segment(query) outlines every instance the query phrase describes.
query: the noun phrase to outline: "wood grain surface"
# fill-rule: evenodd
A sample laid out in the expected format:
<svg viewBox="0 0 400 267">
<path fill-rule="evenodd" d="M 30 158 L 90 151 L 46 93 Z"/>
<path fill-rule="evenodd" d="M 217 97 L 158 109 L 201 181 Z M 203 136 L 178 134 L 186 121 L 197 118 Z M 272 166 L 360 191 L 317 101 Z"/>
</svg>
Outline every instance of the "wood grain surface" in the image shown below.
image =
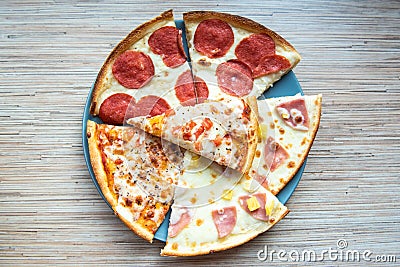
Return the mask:
<svg viewBox="0 0 400 267">
<path fill-rule="evenodd" d="M 320 262 L 285 262 L 276 258 L 262 262 L 257 257 L 257 252 L 266 246 L 270 249 L 290 251 L 310 249 L 319 253 L 330 248 L 337 249 L 337 240 L 347 240 L 347 249 L 372 252 L 371 260 L 378 255 L 397 255 L 397 265 L 400 261 L 400 122 L 400 1 L 394 1 L 222 1 L 218 2 L 198 1 L 173 1 L 166 3 L 155 1 L 6 1 L 1 2 L 0 11 L 0 266 L 40 265 L 128 265 L 132 266 L 163 265 L 269 265 L 275 263 L 302 265 L 346 265 L 344 261 L 331 259 L 326 255 Z M 115 216 L 96 191 L 85 165 L 82 146 L 81 121 L 87 95 L 101 65 L 113 47 L 136 26 L 170 8 L 174 8 L 176 19 L 181 18 L 182 12 L 192 10 L 212 10 L 233 13 L 253 19 L 273 29 L 289 40 L 304 58 L 294 71 L 306 94 L 323 93 L 323 114 L 320 129 L 308 159 L 307 166 L 299 185 L 287 204 L 292 212 L 272 229 L 246 244 L 230 250 L 210 255 L 188 258 L 169 258 L 158 256 L 163 243 L 158 241 L 150 244 L 136 236 Z M 362 260 L 351 264 L 358 266 L 370 264 Z"/>
</svg>

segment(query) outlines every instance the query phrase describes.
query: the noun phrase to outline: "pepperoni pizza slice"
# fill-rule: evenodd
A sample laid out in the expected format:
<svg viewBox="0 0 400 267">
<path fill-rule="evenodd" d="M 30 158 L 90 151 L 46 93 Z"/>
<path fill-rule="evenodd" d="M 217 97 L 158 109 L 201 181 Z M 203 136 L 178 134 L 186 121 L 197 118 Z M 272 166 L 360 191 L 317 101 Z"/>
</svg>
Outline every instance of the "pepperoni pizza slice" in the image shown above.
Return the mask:
<svg viewBox="0 0 400 267">
<path fill-rule="evenodd" d="M 252 162 L 257 142 L 257 133 L 258 125 L 256 107 L 256 99 L 254 98 L 248 98 L 248 102 L 239 98 L 232 98 L 222 101 L 209 101 L 193 106 L 185 106 L 169 111 L 165 114 L 152 117 L 146 117 L 146 116 L 131 118 L 126 122 L 140 128 L 147 132 L 176 144 L 184 148 L 214 161 L 221 165 L 230 167 L 242 173 L 246 173 Z"/>
<path fill-rule="evenodd" d="M 218 99 L 227 95 L 238 97 L 254 96 L 258 97 L 275 82 L 297 65 L 301 58 L 293 46 L 281 36 L 264 26 L 249 19 L 234 15 L 209 11 L 196 11 L 183 14 L 193 73 L 197 76 L 207 81 L 210 88 L 209 99 Z"/>
<path fill-rule="evenodd" d="M 257 100 L 258 108 L 260 114 L 259 123 L 259 140 L 252 165 L 249 171 L 249 175 L 274 194 L 276 194 L 290 181 L 300 168 L 307 156 L 317 132 L 320 123 L 322 95 L 304 96 L 294 96 Z"/>
<path fill-rule="evenodd" d="M 142 131 L 131 127 L 115 126 L 103 124 L 97 124 L 91 120 L 87 122 L 87 134 L 91 163 L 95 176 L 104 196 L 116 214 L 130 229 L 143 238 L 151 242 L 156 231 L 164 219 L 173 199 L 174 185 L 180 172 L 176 164 L 168 156 L 168 144 L 161 145 L 160 139 L 146 134 Z"/>
<path fill-rule="evenodd" d="M 256 191 L 250 192 L 248 185 L 248 177 L 228 168 L 223 171 L 218 172 L 213 164 L 201 172 L 193 173 L 184 173 L 180 179 L 186 181 L 186 187 L 192 188 L 192 184 L 198 184 L 198 181 L 210 180 L 209 186 L 196 187 L 197 191 L 181 189 L 176 191 L 170 219 L 166 244 L 160 255 L 166 256 L 190 256 L 206 254 L 231 248 L 245 243 L 271 228 L 285 216 L 289 211 L 276 197 L 267 190 L 260 186 Z M 209 177 L 210 173 L 214 175 L 216 181 L 211 181 Z M 207 202 L 203 201 L 208 198 Z"/>
<path fill-rule="evenodd" d="M 172 10 L 168 10 L 157 17 L 141 25 L 135 29 L 113 49 L 103 65 L 95 82 L 92 95 L 91 114 L 99 116 L 105 124 L 123 125 L 126 117 L 132 117 L 146 115 L 152 116 L 161 114 L 171 108 L 184 104 L 191 104 L 196 103 L 196 96 L 193 86 L 176 86 L 181 84 L 179 80 L 185 79 L 190 71 L 183 48 L 181 31 L 176 28 Z M 207 94 L 206 86 L 198 77 L 199 85 L 203 93 Z"/>
</svg>

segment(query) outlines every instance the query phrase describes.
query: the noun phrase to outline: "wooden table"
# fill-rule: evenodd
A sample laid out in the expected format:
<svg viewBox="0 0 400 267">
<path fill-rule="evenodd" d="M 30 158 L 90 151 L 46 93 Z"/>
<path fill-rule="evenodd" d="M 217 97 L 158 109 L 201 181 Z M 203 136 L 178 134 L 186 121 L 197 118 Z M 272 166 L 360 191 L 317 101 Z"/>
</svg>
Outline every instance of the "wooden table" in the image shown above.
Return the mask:
<svg viewBox="0 0 400 267">
<path fill-rule="evenodd" d="M 205 1 L 185 1 L 168 4 L 155 1 L 121 1 L 116 2 L 72 1 L 3 1 L 0 8 L 0 260 L 1 266 L 38 265 L 96 265 L 104 264 L 127 265 L 195 264 L 229 266 L 271 264 L 270 258 L 263 262 L 257 258 L 257 252 L 266 246 L 270 249 L 301 252 L 307 249 L 320 253 L 330 248 L 338 250 L 337 243 L 346 241 L 348 246 L 343 250 L 371 251 L 371 260 L 380 255 L 396 255 L 400 263 L 400 187 L 399 183 L 400 155 L 400 3 L 396 1 L 273 1 L 253 1 L 222 1 L 218 4 Z M 164 243 L 157 241 L 150 244 L 137 237 L 124 226 L 101 198 L 91 180 L 85 164 L 82 147 L 81 120 L 87 95 L 100 67 L 113 46 L 133 28 L 172 6 L 178 19 L 185 10 L 213 10 L 238 14 L 255 20 L 273 29 L 289 40 L 302 53 L 303 59 L 294 71 L 306 94 L 323 93 L 323 114 L 320 129 L 310 154 L 302 180 L 287 204 L 292 212 L 271 230 L 246 244 L 227 251 L 205 256 L 189 258 L 166 258 L 158 255 Z M 345 265 L 343 260 L 330 260 L 326 253 L 323 261 L 313 263 L 288 261 L 283 263 Z M 274 263 L 281 262 L 275 253 Z M 355 265 L 368 264 L 362 260 Z"/>
</svg>

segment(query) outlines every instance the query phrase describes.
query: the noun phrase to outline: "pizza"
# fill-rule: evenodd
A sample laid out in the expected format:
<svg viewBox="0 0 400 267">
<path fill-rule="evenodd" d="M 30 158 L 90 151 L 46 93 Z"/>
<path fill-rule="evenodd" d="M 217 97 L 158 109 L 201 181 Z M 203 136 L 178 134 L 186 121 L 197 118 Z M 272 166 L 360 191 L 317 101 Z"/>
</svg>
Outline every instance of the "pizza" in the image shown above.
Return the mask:
<svg viewBox="0 0 400 267">
<path fill-rule="evenodd" d="M 264 26 L 243 17 L 223 13 L 197 11 L 183 14 L 187 39 L 183 39 L 181 30 L 176 27 L 172 10 L 168 10 L 157 17 L 139 26 L 130 33 L 114 48 L 101 67 L 90 97 L 90 113 L 95 121 L 87 120 L 87 137 L 91 166 L 102 193 L 118 217 L 139 236 L 152 243 L 155 233 L 171 209 L 167 241 L 161 254 L 171 256 L 194 256 L 232 248 L 248 241 L 271 228 L 287 214 L 288 210 L 275 196 L 295 174 L 306 158 L 318 129 L 321 109 L 321 96 L 295 96 L 266 99 L 258 97 L 300 62 L 300 55 L 285 39 Z M 189 56 L 184 53 L 184 43 L 189 47 Z"/>
<path fill-rule="evenodd" d="M 168 235 L 165 246 L 160 255 L 167 256 L 190 256 L 206 254 L 228 249 L 244 243 L 269 229 L 282 219 L 289 211 L 276 197 L 262 186 L 251 191 L 248 185 L 249 177 L 229 168 L 221 170 L 221 166 L 213 163 L 201 172 L 189 172 L 182 175 L 179 180 L 185 183 L 185 187 L 180 187 L 176 189 L 168 230 Z M 192 164 L 203 166 L 201 158 L 188 161 Z M 203 182 L 199 186 L 199 181 Z M 194 188 L 189 190 L 186 188 Z"/>
<path fill-rule="evenodd" d="M 126 225 L 145 240 L 152 241 L 154 234 L 164 219 L 173 199 L 174 185 L 179 175 L 179 169 L 167 155 L 167 145 L 162 146 L 159 139 L 146 134 L 141 130 L 130 127 L 116 126 L 104 124 L 98 124 L 92 121 L 87 121 L 87 136 L 91 163 L 95 176 L 104 196 L 114 211 Z"/>
<path fill-rule="evenodd" d="M 140 117 L 130 118 L 127 122 L 148 132 L 149 133 L 174 143 L 186 149 L 201 155 L 216 162 L 221 165 L 227 166 L 242 173 L 246 173 L 252 162 L 257 144 L 257 136 L 258 123 L 256 106 L 257 106 L 255 97 L 245 100 L 237 98 L 233 98 L 222 101 L 209 101 L 192 106 L 183 106 L 165 114 L 152 117 L 148 117 L 144 116 Z"/>
<path fill-rule="evenodd" d="M 254 159 L 248 173 L 254 180 L 261 184 L 275 195 L 292 179 L 304 162 L 315 138 L 320 123 L 322 95 L 304 96 L 296 95 L 298 96 L 291 96 L 257 100 L 257 104 L 260 116 L 259 119 L 259 137 Z"/>
<path fill-rule="evenodd" d="M 141 25 L 135 29 L 115 47 L 106 60 L 97 77 L 91 98 L 91 114 L 100 118 L 105 123 L 116 125 L 123 125 L 125 121 L 125 116 L 132 117 L 146 115 L 159 115 L 176 106 L 196 104 L 196 94 L 193 87 L 191 72 L 183 49 L 181 31 L 175 25 L 172 10 L 168 10 L 157 17 Z M 204 83 L 197 79 L 198 83 L 204 86 L 198 86 L 200 92 L 207 96 L 207 90 Z"/>
<path fill-rule="evenodd" d="M 212 87 L 209 98 L 214 99 L 228 96 L 242 97 L 253 96 L 258 97 L 285 74 L 296 66 L 301 57 L 294 47 L 280 35 L 260 24 L 244 17 L 223 13 L 207 11 L 196 11 L 183 14 L 193 73 L 197 76 L 207 81 Z"/>
</svg>

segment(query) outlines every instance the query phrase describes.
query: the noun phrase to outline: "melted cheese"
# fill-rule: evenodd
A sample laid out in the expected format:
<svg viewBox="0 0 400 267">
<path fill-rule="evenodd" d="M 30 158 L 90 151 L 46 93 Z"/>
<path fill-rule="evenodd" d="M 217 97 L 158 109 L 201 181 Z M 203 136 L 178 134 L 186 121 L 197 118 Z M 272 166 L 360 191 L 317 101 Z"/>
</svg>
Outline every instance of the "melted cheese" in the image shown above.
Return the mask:
<svg viewBox="0 0 400 267">
<path fill-rule="evenodd" d="M 242 175 L 228 168 L 225 169 L 219 165 L 203 157 L 194 160 L 195 161 L 202 162 L 202 167 L 197 169 L 188 169 L 184 168 L 184 170 L 179 178 L 178 186 L 175 191 L 174 201 L 180 205 L 184 204 L 187 207 L 191 207 L 208 206 L 210 203 L 219 199 L 224 195 L 224 192 L 231 190 L 238 182 Z M 191 160 L 193 153 L 186 151 L 184 158 L 184 166 L 191 165 L 193 164 Z"/>
<path fill-rule="evenodd" d="M 230 189 L 234 197 L 229 200 L 221 198 L 205 206 L 193 207 L 187 208 L 193 210 L 191 222 L 176 236 L 172 238 L 168 237 L 165 251 L 179 251 L 179 253 L 194 253 L 200 250 L 212 250 L 224 244 L 233 244 L 239 240 L 244 240 L 258 233 L 264 232 L 277 222 L 282 215 L 288 211 L 271 193 L 261 187 L 257 188 L 257 192 L 265 192 L 267 195 L 267 199 L 272 199 L 276 205 L 271 218 L 276 219 L 272 222 L 266 222 L 258 220 L 254 218 L 241 208 L 238 199 L 239 196 L 250 194 L 242 189 L 241 183 L 247 180 L 242 178 L 237 185 Z M 223 239 L 219 239 L 217 230 L 212 217 L 212 210 L 221 210 L 228 206 L 235 206 L 237 211 L 237 220 L 232 233 Z M 172 213 L 179 207 L 185 206 L 188 202 L 181 201 L 182 197 L 176 198 L 172 209 Z M 200 175 L 196 177 L 194 175 L 192 179 L 203 179 L 207 177 Z M 177 247 L 173 247 L 174 243 L 179 244 Z M 201 224 L 196 223 L 201 220 Z M 186 190 L 184 194 L 189 193 Z M 195 241 L 196 245 L 192 246 Z"/>
<path fill-rule="evenodd" d="M 118 204 L 116 208 L 116 212 L 128 221 L 133 222 L 138 220 L 143 210 L 150 207 L 154 214 L 148 218 L 159 225 L 164 217 L 164 207 L 156 203 L 171 203 L 174 189 L 172 184 L 177 178 L 180 173 L 179 169 L 176 165 L 169 162 L 165 156 L 157 156 L 163 154 L 162 150 L 157 152 L 157 155 L 153 155 L 151 149 L 161 147 L 157 138 L 150 136 L 139 130 L 134 130 L 132 128 L 104 125 L 98 125 L 100 130 L 99 141 L 103 149 L 105 155 L 111 163 L 107 165 L 110 169 L 109 170 L 113 178 L 114 190 L 118 195 Z M 130 201 L 128 205 L 126 201 Z"/>
</svg>

